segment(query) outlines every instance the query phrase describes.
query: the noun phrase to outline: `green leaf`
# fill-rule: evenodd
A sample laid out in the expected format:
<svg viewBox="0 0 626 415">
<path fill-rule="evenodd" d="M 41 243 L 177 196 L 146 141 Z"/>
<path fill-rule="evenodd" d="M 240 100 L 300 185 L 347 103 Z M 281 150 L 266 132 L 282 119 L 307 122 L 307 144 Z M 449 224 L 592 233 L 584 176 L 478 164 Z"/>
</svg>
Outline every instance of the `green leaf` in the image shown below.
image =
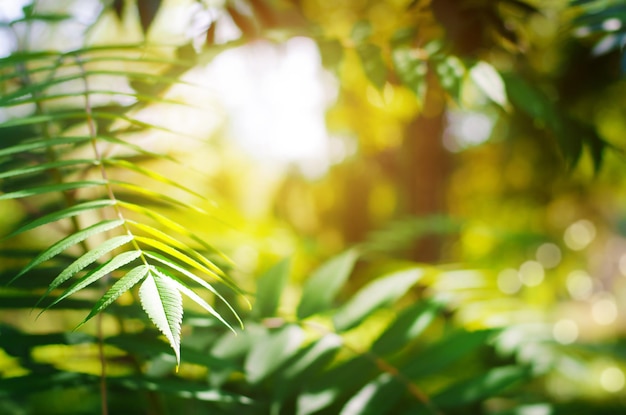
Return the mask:
<svg viewBox="0 0 626 415">
<path fill-rule="evenodd" d="M 216 254 L 229 263 L 233 264 L 232 260 L 231 260 L 211 245 L 209 244 L 202 238 L 192 232 L 187 228 L 159 213 L 139 205 L 120 201 L 118 201 L 120 206 L 127 209 L 144 215 L 154 220 L 164 228 L 189 238 L 196 242 L 209 251 Z M 220 275 L 224 274 L 220 270 Z"/>
<path fill-rule="evenodd" d="M 321 57 L 322 61 L 322 64 L 324 67 L 337 72 L 342 61 L 344 52 L 344 48 L 338 40 L 334 39 L 317 39 L 317 42 Z"/>
<path fill-rule="evenodd" d="M 89 265 L 95 262 L 104 255 L 128 243 L 133 240 L 133 236 L 127 234 L 114 237 L 106 241 L 97 247 L 84 254 L 71 264 L 58 276 L 51 282 L 48 291 L 44 296 L 46 295 Z"/>
<path fill-rule="evenodd" d="M 92 159 L 74 159 L 70 160 L 64 160 L 34 165 L 29 165 L 25 167 L 20 167 L 9 170 L 0 174 L 0 179 L 4 179 L 46 171 L 46 170 L 57 169 L 70 166 L 74 166 L 84 164 L 88 164 L 97 165 L 97 161 Z"/>
<path fill-rule="evenodd" d="M 138 242 L 154 248 L 166 254 L 171 256 L 182 263 L 184 263 L 193 268 L 217 279 L 222 279 L 214 271 L 203 264 L 197 261 L 186 254 L 179 251 L 173 248 L 169 245 L 155 239 L 141 236 L 135 236 L 135 240 Z"/>
<path fill-rule="evenodd" d="M 243 323 L 239 316 L 236 312 L 224 297 L 217 292 L 210 284 L 169 259 L 157 253 L 148 251 L 144 251 L 144 255 L 147 257 L 158 261 L 176 271 L 184 275 L 208 290 L 218 297 L 229 308 L 233 314 L 237 319 L 241 327 L 243 328 Z"/>
<path fill-rule="evenodd" d="M 76 144 L 90 141 L 92 137 L 84 136 L 78 137 L 56 137 L 52 140 L 42 138 L 1 149 L 0 150 L 0 156 L 5 156 L 17 154 L 26 153 L 30 151 L 52 147 L 59 145 Z"/>
<path fill-rule="evenodd" d="M 297 351 L 304 340 L 304 331 L 298 326 L 294 324 L 290 324 L 274 330 L 267 330 L 263 336 L 257 336 L 250 352 L 246 358 L 244 365 L 247 381 L 252 385 L 257 384 L 271 374 L 292 356 Z"/>
<path fill-rule="evenodd" d="M 135 268 L 134 268 L 114 283 L 112 287 L 98 300 L 87 317 L 80 323 L 78 327 L 82 326 L 84 324 L 97 314 L 106 308 L 123 294 L 127 292 L 147 275 L 150 270 L 150 267 L 145 265 L 141 265 Z"/>
<path fill-rule="evenodd" d="M 457 104 L 460 103 L 461 87 L 463 78 L 466 72 L 465 67 L 460 59 L 455 56 L 449 56 L 437 63 L 436 68 L 436 72 L 438 76 L 440 85 L 446 90 L 451 97 Z"/>
<path fill-rule="evenodd" d="M 255 313 L 259 318 L 276 316 L 281 296 L 289 276 L 291 260 L 288 258 L 281 261 L 268 270 L 258 279 L 257 284 L 255 309 Z"/>
<path fill-rule="evenodd" d="M 433 401 L 436 406 L 443 409 L 459 407 L 483 400 L 484 398 L 496 396 L 504 390 L 521 381 L 529 378 L 530 373 L 529 368 L 511 365 L 492 369 L 486 373 L 474 377 L 470 379 L 459 382 L 451 386 L 442 392 L 433 397 Z"/>
<path fill-rule="evenodd" d="M 124 221 L 120 219 L 115 220 L 108 220 L 100 222 L 73 234 L 57 242 L 38 255 L 17 274 L 9 283 L 9 284 L 40 264 L 56 256 L 68 248 L 77 244 L 87 239 L 88 237 L 114 229 L 122 225 Z"/>
<path fill-rule="evenodd" d="M 226 326 L 234 333 L 236 334 L 236 332 L 232 326 L 210 305 L 202 298 L 192 290 L 187 287 L 184 283 L 171 274 L 166 270 L 162 268 L 153 268 L 154 272 L 165 278 L 169 278 L 176 286 L 180 292 L 184 294 L 208 312 L 215 317 Z M 241 325 L 243 323 L 240 321 Z"/>
<path fill-rule="evenodd" d="M 374 343 L 371 348 L 372 353 L 379 355 L 386 355 L 396 351 L 409 344 L 411 340 L 419 336 L 432 322 L 442 307 L 440 303 L 432 301 L 423 301 L 406 308 L 402 313 L 391 325 Z M 395 377 L 388 373 L 383 373 L 362 387 L 346 404 L 342 410 L 342 414 L 357 413 L 361 415 L 374 415 L 386 413 L 406 394 L 406 386 Z M 404 371 L 403 367 L 399 368 Z"/>
<path fill-rule="evenodd" d="M 333 315 L 333 320 L 335 327 L 338 332 L 348 330 L 362 322 L 365 318 L 378 309 L 385 307 L 393 303 L 403 295 L 412 286 L 422 277 L 425 271 L 415 268 L 397 272 L 391 275 L 377 279 L 371 282 L 358 292 L 343 306 Z"/>
<path fill-rule="evenodd" d="M 84 288 L 110 273 L 133 261 L 141 256 L 141 251 L 130 251 L 121 253 L 94 270 L 88 273 L 63 292 L 63 294 L 51 304 L 51 306 L 55 305 L 62 300 Z M 51 283 L 51 287 L 44 296 L 48 294 L 53 288 Z"/>
<path fill-rule="evenodd" d="M 349 276 L 358 257 L 357 250 L 349 250 L 325 263 L 311 275 L 304 285 L 302 297 L 297 310 L 297 315 L 299 319 L 303 319 L 312 315 L 328 310 L 332 305 L 333 300 Z"/>
<path fill-rule="evenodd" d="M 110 180 L 109 183 L 113 184 L 154 200 L 164 201 L 172 205 L 186 208 L 207 216 L 208 212 L 203 209 L 185 202 L 179 199 L 176 199 L 165 194 L 148 189 L 140 185 L 116 180 Z"/>
<path fill-rule="evenodd" d="M 335 356 L 343 344 L 343 340 L 340 336 L 331 333 L 324 336 L 307 347 L 302 349 L 291 359 L 285 364 L 284 369 L 277 372 L 277 379 L 274 385 L 274 401 L 281 401 L 288 398 L 292 391 L 300 387 L 322 371 L 330 362 Z"/>
<path fill-rule="evenodd" d="M 297 399 L 297 415 L 303 415 L 316 414 L 323 409 L 337 402 L 346 396 L 350 396 L 359 389 L 366 379 L 367 379 L 378 370 L 373 360 L 360 354 L 355 358 L 344 363 L 337 365 L 326 371 L 319 376 L 314 378 L 307 384 L 302 392 Z"/>
<path fill-rule="evenodd" d="M 172 351 L 168 344 L 164 343 L 156 333 L 152 330 L 136 333 L 127 333 L 105 338 L 105 343 L 126 351 L 137 356 L 144 357 L 151 359 L 164 354 L 170 355 L 174 359 Z M 216 368 L 236 370 L 242 369 L 229 360 L 214 356 L 202 349 L 190 348 L 181 343 L 181 354 L 184 354 L 186 362 L 200 365 L 212 370 Z"/>
<path fill-rule="evenodd" d="M 205 266 L 212 271 L 212 273 L 221 277 L 223 273 L 219 267 L 218 267 L 194 249 L 156 228 L 145 224 L 130 220 L 127 220 L 128 223 L 150 235 L 158 238 L 166 244 L 183 252 L 187 255 Z"/>
<path fill-rule="evenodd" d="M 415 51 L 408 47 L 404 46 L 400 46 L 392 50 L 392 60 L 397 74 L 401 81 L 405 85 L 420 99 L 424 99 L 426 92 L 427 85 L 425 79 L 428 72 L 428 64 L 426 60 L 418 57 Z"/>
<path fill-rule="evenodd" d="M 373 344 L 371 348 L 372 352 L 378 355 L 386 355 L 396 351 L 408 344 L 410 340 L 417 338 L 433 321 L 443 307 L 441 303 L 431 300 L 429 301 L 420 301 L 403 310 L 396 320 L 387 328 Z"/>
<path fill-rule="evenodd" d="M 7 239 L 22 233 L 47 224 L 55 222 L 62 219 L 76 216 L 85 211 L 92 210 L 114 205 L 116 201 L 108 199 L 96 200 L 75 205 L 68 208 L 53 212 L 49 214 L 36 219 L 19 228 L 4 238 Z M 99 224 L 106 223 L 112 221 L 104 221 Z M 120 224 L 124 222 L 116 221 Z M 82 231 L 84 231 L 90 228 L 87 228 Z"/>
<path fill-rule="evenodd" d="M 90 187 L 101 186 L 107 184 L 107 181 L 103 180 L 91 180 L 87 181 L 79 181 L 66 183 L 54 184 L 26 189 L 19 190 L 14 192 L 7 193 L 0 195 L 0 200 L 16 199 L 49 193 L 66 191 Z"/>
<path fill-rule="evenodd" d="M 166 337 L 175 354 L 177 365 L 180 365 L 180 334 L 183 314 L 182 299 L 181 294 L 174 283 L 169 279 L 150 272 L 140 287 L 139 293 L 140 301 L 143 308 L 150 319 L 164 336 Z"/>
<path fill-rule="evenodd" d="M 387 79 L 387 68 L 382 56 L 381 49 L 379 46 L 369 43 L 357 45 L 356 50 L 362 63 L 363 69 L 368 79 L 379 89 L 383 88 Z"/>
<path fill-rule="evenodd" d="M 489 98 L 494 102 L 502 107 L 502 108 L 507 109 L 508 103 L 507 93 L 504 82 L 501 76 L 495 68 L 486 62 L 480 61 L 470 69 L 469 75 L 474 82 L 485 94 Z"/>
<path fill-rule="evenodd" d="M 417 356 L 403 365 L 403 373 L 409 378 L 414 379 L 436 373 L 444 369 L 453 363 L 472 352 L 479 347 L 485 345 L 488 340 L 498 331 L 496 330 L 481 330 L 470 332 L 459 330 L 447 336 L 442 340 L 432 345 Z"/>
<path fill-rule="evenodd" d="M 161 183 L 166 184 L 179 189 L 187 193 L 195 196 L 202 200 L 207 200 L 204 196 L 180 184 L 178 181 L 172 180 L 160 174 L 149 169 L 143 168 L 136 164 L 126 160 L 116 159 L 105 159 L 102 161 L 106 164 L 123 168 L 133 171 L 150 178 Z"/>
<path fill-rule="evenodd" d="M 355 23 L 352 29 L 351 36 L 352 40 L 357 43 L 361 43 L 367 40 L 373 33 L 373 28 L 371 23 L 367 20 L 360 20 Z"/>
<path fill-rule="evenodd" d="M 107 381 L 112 384 L 135 390 L 157 391 L 160 393 L 172 394 L 183 398 L 211 402 L 217 402 L 225 404 L 230 404 L 235 403 L 240 404 L 251 405 L 253 402 L 250 398 L 209 387 L 205 384 L 179 378 L 169 379 L 155 379 L 135 376 L 133 377 L 112 377 Z"/>
</svg>

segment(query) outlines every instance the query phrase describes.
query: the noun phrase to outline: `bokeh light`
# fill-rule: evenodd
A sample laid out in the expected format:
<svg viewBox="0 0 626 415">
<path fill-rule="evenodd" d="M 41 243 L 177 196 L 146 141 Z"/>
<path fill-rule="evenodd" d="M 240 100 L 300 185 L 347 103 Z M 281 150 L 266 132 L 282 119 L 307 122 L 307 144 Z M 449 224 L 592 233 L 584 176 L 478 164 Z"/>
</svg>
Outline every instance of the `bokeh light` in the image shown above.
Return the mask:
<svg viewBox="0 0 626 415">
<path fill-rule="evenodd" d="M 564 243 L 571 249 L 577 251 L 584 249 L 592 242 L 596 235 L 596 229 L 593 223 L 588 220 L 584 219 L 575 222 L 566 229 L 564 236 Z"/>
</svg>

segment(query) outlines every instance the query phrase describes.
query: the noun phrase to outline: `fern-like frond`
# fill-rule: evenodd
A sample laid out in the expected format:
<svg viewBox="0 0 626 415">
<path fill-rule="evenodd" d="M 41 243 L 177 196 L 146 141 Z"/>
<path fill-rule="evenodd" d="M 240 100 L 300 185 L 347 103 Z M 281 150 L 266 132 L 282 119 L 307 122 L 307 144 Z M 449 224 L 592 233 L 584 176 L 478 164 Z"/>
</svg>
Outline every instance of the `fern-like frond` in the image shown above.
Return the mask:
<svg viewBox="0 0 626 415">
<path fill-rule="evenodd" d="M 12 200 L 30 205 L 29 218 L 5 237 L 10 238 L 30 232 L 38 232 L 50 226 L 71 230 L 34 257 L 9 280 L 13 283 L 42 267 L 52 270 L 48 263 L 68 254 L 73 259 L 48 280 L 47 289 L 37 304 L 45 310 L 98 283 L 106 287 L 81 325 L 105 310 L 121 296 L 138 285 L 141 304 L 148 317 L 168 340 L 179 362 L 180 356 L 180 332 L 183 314 L 181 292 L 232 330 L 231 324 L 202 297 L 188 286 L 185 281 L 207 290 L 231 310 L 237 321 L 241 322 L 234 309 L 209 281 L 213 280 L 224 284 L 241 294 L 241 290 L 204 252 L 227 258 L 201 237 L 157 210 L 160 205 L 172 210 L 205 215 L 208 203 L 202 194 L 151 167 L 140 164 L 143 159 L 179 163 L 173 156 L 148 149 L 134 140 L 134 133 L 151 130 L 189 139 L 188 135 L 178 133 L 169 126 L 144 121 L 137 114 L 153 104 L 175 105 L 184 108 L 194 105 L 166 97 L 165 90 L 176 85 L 192 85 L 177 76 L 193 66 L 193 62 L 151 54 L 145 44 L 140 54 L 136 45 L 86 47 L 70 51 L 20 51 L 0 60 L 0 120 L 0 134 L 4 132 L 11 137 L 0 144 L 0 200 Z M 140 205 L 133 200 L 146 201 Z"/>
</svg>

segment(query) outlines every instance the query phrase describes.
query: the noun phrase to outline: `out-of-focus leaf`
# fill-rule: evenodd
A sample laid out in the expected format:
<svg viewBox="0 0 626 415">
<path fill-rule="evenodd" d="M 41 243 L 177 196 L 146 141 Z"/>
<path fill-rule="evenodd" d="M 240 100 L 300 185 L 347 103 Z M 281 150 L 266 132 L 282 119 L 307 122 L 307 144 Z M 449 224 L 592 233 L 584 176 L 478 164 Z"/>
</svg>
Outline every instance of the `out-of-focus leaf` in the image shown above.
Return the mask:
<svg viewBox="0 0 626 415">
<path fill-rule="evenodd" d="M 379 46 L 369 43 L 365 43 L 358 45 L 356 49 L 362 64 L 364 72 L 369 80 L 379 89 L 383 88 L 387 79 L 387 68 L 382 56 L 381 50 Z"/>
<path fill-rule="evenodd" d="M 181 379 L 150 379 L 143 377 L 113 377 L 108 381 L 114 385 L 118 385 L 135 390 L 152 390 L 176 395 L 184 398 L 215 402 L 226 403 L 253 404 L 253 402 L 250 398 L 209 387 L 204 384 L 192 381 Z"/>
<path fill-rule="evenodd" d="M 407 270 L 400 271 L 388 276 L 380 278 L 371 282 L 358 292 L 344 305 L 333 315 L 333 320 L 336 330 L 340 332 L 347 330 L 357 325 L 376 310 L 391 304 L 405 294 L 407 290 L 417 282 L 423 274 L 423 270 L 415 268 Z"/>
<path fill-rule="evenodd" d="M 425 97 L 427 85 L 425 79 L 428 72 L 428 64 L 426 60 L 419 57 L 417 52 L 406 46 L 401 46 L 393 49 L 392 56 L 393 63 L 397 74 L 403 84 L 407 86 L 418 98 L 422 99 Z"/>
<path fill-rule="evenodd" d="M 571 165 L 575 165 L 581 156 L 584 140 L 593 140 L 597 135 L 588 129 L 583 127 L 580 123 L 561 113 L 556 105 L 543 93 L 537 88 L 515 74 L 507 73 L 503 77 L 511 103 L 529 116 L 537 123 L 550 129 L 554 134 L 566 160 Z M 601 160 L 601 156 L 595 155 L 596 167 Z"/>
<path fill-rule="evenodd" d="M 245 361 L 244 367 L 247 379 L 250 384 L 256 384 L 264 379 L 272 373 L 296 352 L 304 340 L 304 331 L 297 325 L 289 324 L 275 330 L 267 330 L 264 336 L 257 337 Z"/>
<path fill-rule="evenodd" d="M 369 39 L 373 32 L 373 28 L 371 23 L 366 20 L 360 20 L 354 24 L 352 29 L 351 36 L 352 40 L 357 43 L 362 43 Z"/>
<path fill-rule="evenodd" d="M 0 195 L 0 200 L 16 199 L 39 195 L 51 193 L 63 192 L 64 191 L 100 186 L 107 184 L 107 182 L 103 180 L 91 180 L 89 181 L 80 181 L 56 184 L 51 184 L 49 185 L 20 190 Z"/>
<path fill-rule="evenodd" d="M 343 397 L 352 395 L 362 384 L 364 379 L 369 378 L 377 369 L 374 362 L 367 357 L 360 355 L 355 358 L 346 362 L 333 367 L 317 377 L 313 378 L 298 397 L 296 415 L 305 415 L 314 414 L 323 409 L 337 402 Z"/>
<path fill-rule="evenodd" d="M 283 290 L 288 280 L 291 262 L 290 259 L 284 259 L 275 265 L 259 278 L 257 282 L 256 299 L 256 303 L 254 309 L 255 314 L 260 317 L 268 317 L 275 316 L 278 308 Z"/>
<path fill-rule="evenodd" d="M 505 109 L 508 107 L 507 89 L 506 91 L 505 84 L 501 76 L 495 68 L 486 62 L 480 61 L 470 69 L 469 73 L 471 78 L 475 83 L 485 94 L 491 100 Z"/>
<path fill-rule="evenodd" d="M 337 353 L 343 342 L 340 336 L 333 334 L 329 334 L 324 336 L 309 346 L 300 350 L 295 356 L 286 363 L 283 369 L 276 374 L 277 378 L 274 389 L 275 400 L 279 402 L 286 398 L 295 390 L 302 387 L 304 383 L 308 381 L 316 375 L 322 372 L 323 369 Z"/>
<path fill-rule="evenodd" d="M 451 55 L 437 63 L 435 69 L 438 76 L 440 85 L 445 89 L 453 100 L 458 103 L 460 102 L 460 96 L 462 81 L 467 70 L 460 59 L 452 55 Z"/>
<path fill-rule="evenodd" d="M 180 363 L 180 333 L 183 315 L 182 298 L 180 293 L 177 288 L 170 280 L 159 275 L 150 273 L 143 282 L 139 291 L 139 295 L 143 309 L 151 320 L 168 340 L 170 345 L 175 353 L 177 365 Z"/>
<path fill-rule="evenodd" d="M 510 387 L 514 384 L 529 378 L 530 373 L 528 368 L 514 365 L 510 366 L 498 367 L 485 373 L 455 384 L 433 397 L 433 401 L 437 407 L 444 409 L 458 407 L 479 401 L 485 398 L 496 396 L 504 390 Z"/>
<path fill-rule="evenodd" d="M 371 348 L 372 352 L 378 355 L 383 355 L 391 353 L 405 346 L 413 339 L 419 336 L 430 324 L 444 305 L 434 301 L 422 301 L 406 309 L 374 343 Z M 407 393 L 406 386 L 395 377 L 388 373 L 382 373 L 362 387 L 346 404 L 342 410 L 342 414 L 376 415 L 385 413 L 393 407 L 399 399 Z M 404 373 L 404 364 L 399 369 Z"/>
<path fill-rule="evenodd" d="M 297 310 L 297 315 L 299 319 L 303 319 L 312 315 L 328 310 L 332 305 L 333 300 L 349 276 L 356 261 L 358 256 L 357 250 L 349 250 L 325 263 L 313 273 L 304 285 L 302 297 Z"/>
<path fill-rule="evenodd" d="M 379 355 L 386 355 L 398 350 L 405 345 L 411 340 L 419 336 L 431 323 L 443 307 L 442 303 L 430 300 L 431 301 L 420 301 L 403 310 L 397 318 L 380 336 L 373 344 L 371 348 L 372 352 Z"/>
<path fill-rule="evenodd" d="M 413 379 L 426 376 L 437 372 L 444 369 L 461 358 L 471 353 L 477 348 L 486 344 L 487 340 L 497 332 L 496 330 L 482 330 L 470 332 L 459 330 L 449 335 L 442 340 L 437 342 L 422 352 L 417 354 L 414 358 L 404 364 L 402 371 L 409 378 Z"/>
<path fill-rule="evenodd" d="M 148 358 L 153 358 L 159 355 L 166 354 L 170 355 L 174 359 L 172 349 L 158 337 L 156 332 L 150 330 L 149 332 L 133 333 L 123 334 L 106 338 L 104 342 L 135 355 Z M 232 370 L 240 370 L 241 368 L 228 359 L 219 358 L 208 352 L 188 347 L 183 343 L 181 346 L 181 354 L 185 357 L 184 362 L 201 365 L 211 369 L 222 368 L 228 368 Z"/>
<path fill-rule="evenodd" d="M 344 52 L 344 48 L 338 40 L 334 39 L 318 39 L 317 42 L 321 57 L 323 66 L 333 71 L 337 72 L 340 64 L 343 58 Z"/>
<path fill-rule="evenodd" d="M 0 396 L 13 395 L 19 395 L 23 394 L 31 397 L 33 392 L 43 390 L 49 390 L 51 385 L 58 387 L 67 387 L 79 385 L 83 386 L 97 383 L 97 377 L 74 372 L 56 372 L 46 373 L 31 374 L 19 377 L 4 378 L 0 378 Z"/>
</svg>

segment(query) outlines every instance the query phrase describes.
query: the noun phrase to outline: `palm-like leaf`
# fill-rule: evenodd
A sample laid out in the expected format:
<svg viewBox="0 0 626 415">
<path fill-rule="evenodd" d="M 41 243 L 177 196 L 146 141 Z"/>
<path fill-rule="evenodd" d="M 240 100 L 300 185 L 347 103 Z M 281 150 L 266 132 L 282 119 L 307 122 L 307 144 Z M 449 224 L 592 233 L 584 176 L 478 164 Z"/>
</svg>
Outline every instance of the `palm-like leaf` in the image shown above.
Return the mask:
<svg viewBox="0 0 626 415">
<path fill-rule="evenodd" d="M 33 258 L 10 282 L 69 252 L 83 251 L 51 281 L 42 299 L 69 284 L 60 295 L 53 298 L 49 306 L 55 305 L 98 281 L 116 280 L 95 305 L 83 323 L 104 310 L 123 294 L 142 282 L 139 292 L 141 303 L 149 318 L 165 336 L 179 360 L 182 292 L 230 328 L 228 322 L 207 302 L 183 283 L 178 276 L 188 278 L 225 301 L 204 277 L 217 279 L 240 291 L 221 269 L 190 244 L 215 253 L 214 248 L 200 237 L 152 208 L 131 203 L 126 197 L 152 201 L 157 205 L 164 203 L 174 209 L 206 214 L 200 206 L 170 195 L 170 190 L 184 193 L 203 202 L 202 196 L 187 186 L 156 171 L 139 165 L 134 157 L 175 161 L 170 155 L 149 151 L 126 137 L 131 132 L 151 129 L 174 133 L 170 128 L 141 121 L 133 116 L 151 104 L 188 105 L 162 96 L 167 87 L 183 83 L 176 75 L 191 67 L 192 63 L 142 51 L 142 57 L 138 60 L 138 45 L 87 46 L 69 52 L 45 51 L 18 51 L 0 60 L 0 129 L 5 139 L 0 146 L 0 200 L 28 201 L 29 205 L 38 206 L 29 221 L 16 228 L 7 238 L 49 226 L 71 223 L 71 231 Z M 61 14 L 40 15 L 29 14 L 23 19 L 53 21 L 72 18 Z M 114 86 L 109 90 L 98 85 L 97 79 L 107 79 L 110 85 L 145 85 L 140 92 Z M 116 172 L 128 171 L 143 182 L 117 179 Z M 111 145 L 122 149 L 124 155 L 104 156 Z M 10 116 L 17 108 L 26 109 L 27 115 Z M 152 190 L 143 180 L 153 182 L 160 190 Z M 115 102 L 118 97 L 125 98 L 126 106 Z M 75 130 L 88 131 L 86 135 L 74 134 Z"/>
</svg>

